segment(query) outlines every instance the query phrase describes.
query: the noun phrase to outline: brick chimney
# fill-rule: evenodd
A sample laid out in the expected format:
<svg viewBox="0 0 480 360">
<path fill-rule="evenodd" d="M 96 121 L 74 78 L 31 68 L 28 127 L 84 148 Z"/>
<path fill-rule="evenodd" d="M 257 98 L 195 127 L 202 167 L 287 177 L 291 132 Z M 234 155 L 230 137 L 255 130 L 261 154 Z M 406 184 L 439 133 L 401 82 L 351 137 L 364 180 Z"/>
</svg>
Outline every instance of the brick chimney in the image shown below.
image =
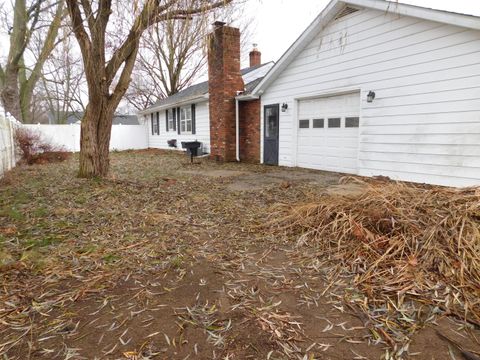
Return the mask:
<svg viewBox="0 0 480 360">
<path fill-rule="evenodd" d="M 240 70 L 240 33 L 239 29 L 227 26 L 222 22 L 215 22 L 213 32 L 209 35 L 208 60 L 209 94 L 210 133 L 211 153 L 211 157 L 218 161 L 236 161 L 236 117 L 235 98 L 238 92 L 244 90 L 244 85 Z"/>
<path fill-rule="evenodd" d="M 261 65 L 261 53 L 257 48 L 257 44 L 253 44 L 253 50 L 249 53 L 250 61 L 250 67 Z"/>
</svg>

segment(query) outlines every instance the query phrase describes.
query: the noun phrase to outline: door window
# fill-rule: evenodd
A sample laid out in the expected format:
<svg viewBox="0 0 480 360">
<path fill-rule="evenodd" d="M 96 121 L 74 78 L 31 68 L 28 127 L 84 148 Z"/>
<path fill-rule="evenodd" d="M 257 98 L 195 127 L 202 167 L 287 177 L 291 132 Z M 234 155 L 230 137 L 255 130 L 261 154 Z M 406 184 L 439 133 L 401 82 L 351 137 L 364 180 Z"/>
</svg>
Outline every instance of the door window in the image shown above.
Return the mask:
<svg viewBox="0 0 480 360">
<path fill-rule="evenodd" d="M 265 113 L 266 118 L 265 125 L 265 134 L 267 138 L 270 138 L 277 137 L 278 131 L 278 124 L 277 115 L 278 117 L 277 111 L 279 111 L 275 108 L 269 107 L 270 108 L 266 108 Z"/>
</svg>

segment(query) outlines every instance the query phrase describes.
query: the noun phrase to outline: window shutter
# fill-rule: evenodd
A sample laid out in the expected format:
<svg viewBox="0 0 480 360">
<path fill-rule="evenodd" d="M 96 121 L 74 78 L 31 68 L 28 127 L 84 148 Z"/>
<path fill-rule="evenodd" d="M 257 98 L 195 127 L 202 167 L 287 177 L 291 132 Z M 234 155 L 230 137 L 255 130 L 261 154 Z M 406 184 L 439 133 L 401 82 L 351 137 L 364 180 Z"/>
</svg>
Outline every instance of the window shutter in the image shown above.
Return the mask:
<svg viewBox="0 0 480 360">
<path fill-rule="evenodd" d="M 177 108 L 177 128 L 178 134 L 181 134 L 180 117 L 180 108 Z"/>
<path fill-rule="evenodd" d="M 168 121 L 169 113 L 168 108 L 165 112 L 165 117 L 166 131 L 169 131 L 169 125 Z"/>
<path fill-rule="evenodd" d="M 157 130 L 157 134 L 160 135 L 160 127 L 159 116 L 159 112 L 156 113 Z"/>
<path fill-rule="evenodd" d="M 154 134 L 154 115 L 155 114 L 151 113 L 151 130 L 153 136 Z"/>
<path fill-rule="evenodd" d="M 173 130 L 176 131 L 177 127 L 176 125 L 177 121 L 176 113 L 176 109 L 174 109 L 176 108 L 172 109 L 173 113 Z"/>
<path fill-rule="evenodd" d="M 192 125 L 192 134 L 196 134 L 196 115 L 195 111 L 196 107 L 195 104 L 192 104 L 191 107 Z"/>
</svg>

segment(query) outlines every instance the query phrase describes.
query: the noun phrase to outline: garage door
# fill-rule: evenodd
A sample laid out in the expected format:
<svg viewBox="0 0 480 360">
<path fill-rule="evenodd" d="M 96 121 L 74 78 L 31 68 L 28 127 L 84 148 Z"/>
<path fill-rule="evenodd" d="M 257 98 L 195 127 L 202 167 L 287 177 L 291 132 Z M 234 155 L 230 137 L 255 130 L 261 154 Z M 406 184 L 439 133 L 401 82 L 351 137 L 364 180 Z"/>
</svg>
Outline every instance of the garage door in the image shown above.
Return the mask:
<svg viewBox="0 0 480 360">
<path fill-rule="evenodd" d="M 360 93 L 341 95 L 299 101 L 297 152 L 297 166 L 302 167 L 323 170 L 357 174 L 357 162 L 359 129 Z"/>
</svg>

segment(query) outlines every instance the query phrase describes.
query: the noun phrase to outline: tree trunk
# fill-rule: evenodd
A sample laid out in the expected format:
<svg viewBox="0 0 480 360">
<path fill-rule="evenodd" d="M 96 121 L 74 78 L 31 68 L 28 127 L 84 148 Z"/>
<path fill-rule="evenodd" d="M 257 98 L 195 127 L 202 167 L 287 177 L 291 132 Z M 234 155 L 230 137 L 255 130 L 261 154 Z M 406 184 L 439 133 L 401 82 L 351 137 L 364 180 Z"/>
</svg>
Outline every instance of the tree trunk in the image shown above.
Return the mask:
<svg viewBox="0 0 480 360">
<path fill-rule="evenodd" d="M 18 79 L 18 70 L 14 68 L 12 70 L 12 66 L 7 66 L 5 73 L 5 80 L 3 86 L 1 90 L 1 100 L 4 107 L 6 111 L 10 113 L 13 117 L 19 121 L 23 121 L 22 112 L 20 106 L 19 96 Z"/>
<path fill-rule="evenodd" d="M 103 177 L 108 174 L 109 166 L 109 148 L 113 116 L 130 83 L 132 73 L 139 46 L 140 36 L 153 23 L 177 17 L 182 20 L 191 15 L 200 14 L 212 9 L 226 5 L 233 0 L 219 0 L 209 5 L 182 9 L 175 9 L 176 1 L 167 2 L 161 6 L 158 0 L 147 0 L 139 15 L 135 17 L 131 28 L 125 40 L 113 53 L 108 62 L 105 57 L 105 37 L 107 27 L 112 10 L 112 0 L 102 0 L 98 1 L 97 15 L 95 17 L 90 1 L 67 0 L 67 6 L 72 22 L 72 27 L 80 47 L 82 55 L 88 88 L 89 100 L 88 106 L 81 124 L 81 142 L 79 172 L 79 177 Z M 85 27 L 85 23 L 88 27 L 88 33 Z M 82 18 L 86 14 L 86 21 Z M 112 86 L 115 80 L 116 84 Z"/>
<path fill-rule="evenodd" d="M 88 105 L 81 123 L 81 142 L 79 171 L 78 176 L 84 178 L 99 177 L 103 177 L 107 175 L 109 170 L 109 147 L 111 132 L 111 125 L 114 111 L 108 104 L 108 98 L 104 97 Z"/>
</svg>

